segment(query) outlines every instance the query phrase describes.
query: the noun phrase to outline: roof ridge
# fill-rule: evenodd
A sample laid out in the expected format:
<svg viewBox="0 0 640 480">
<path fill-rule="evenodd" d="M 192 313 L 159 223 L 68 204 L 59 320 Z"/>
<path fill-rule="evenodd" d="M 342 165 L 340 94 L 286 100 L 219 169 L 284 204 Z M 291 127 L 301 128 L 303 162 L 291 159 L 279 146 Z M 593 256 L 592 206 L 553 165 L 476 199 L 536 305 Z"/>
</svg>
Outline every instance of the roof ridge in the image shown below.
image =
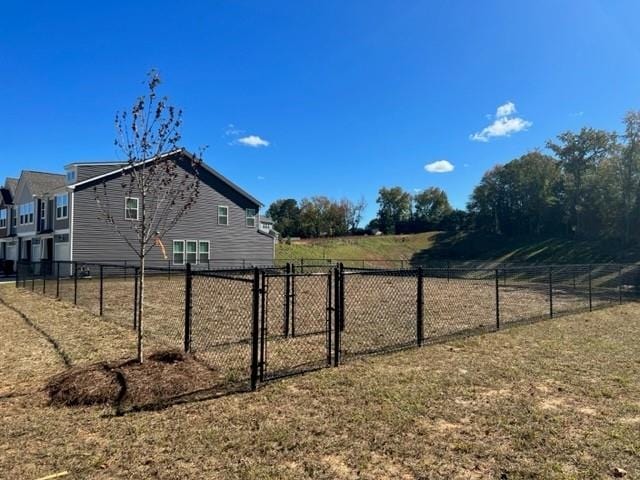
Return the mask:
<svg viewBox="0 0 640 480">
<path fill-rule="evenodd" d="M 66 176 L 64 174 L 48 172 L 35 170 L 22 170 L 22 173 L 34 173 L 48 175 L 62 176 L 62 177 Z"/>
</svg>

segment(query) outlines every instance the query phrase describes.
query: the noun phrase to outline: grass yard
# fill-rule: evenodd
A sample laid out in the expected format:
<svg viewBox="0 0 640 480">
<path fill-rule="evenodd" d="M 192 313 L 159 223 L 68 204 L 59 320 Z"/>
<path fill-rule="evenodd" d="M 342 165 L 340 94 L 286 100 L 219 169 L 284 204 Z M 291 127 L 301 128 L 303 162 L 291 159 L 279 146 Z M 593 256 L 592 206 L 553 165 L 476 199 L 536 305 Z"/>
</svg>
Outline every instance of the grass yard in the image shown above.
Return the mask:
<svg viewBox="0 0 640 480">
<path fill-rule="evenodd" d="M 328 479 L 385 478 L 611 478 L 616 467 L 626 470 L 630 479 L 640 475 L 640 308 L 632 304 L 507 329 L 495 333 L 349 362 L 342 366 L 263 385 L 259 392 L 212 398 L 203 390 L 184 402 L 160 410 L 129 412 L 118 416 L 112 407 L 50 407 L 43 387 L 51 376 L 75 365 L 130 356 L 131 331 L 61 302 L 2 285 L 0 310 L 2 349 L 0 367 L 0 477 L 33 479 L 60 472 L 70 472 L 65 478 L 324 478 Z"/>
</svg>

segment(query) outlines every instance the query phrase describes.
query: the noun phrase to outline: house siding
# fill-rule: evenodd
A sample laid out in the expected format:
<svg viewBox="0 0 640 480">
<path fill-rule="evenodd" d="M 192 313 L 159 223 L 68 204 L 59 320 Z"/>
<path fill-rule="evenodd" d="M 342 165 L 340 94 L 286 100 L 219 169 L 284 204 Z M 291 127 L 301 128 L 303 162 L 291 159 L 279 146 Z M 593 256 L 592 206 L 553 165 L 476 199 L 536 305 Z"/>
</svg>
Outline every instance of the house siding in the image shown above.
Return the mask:
<svg viewBox="0 0 640 480">
<path fill-rule="evenodd" d="M 120 167 L 120 164 L 103 164 L 101 165 L 98 164 L 94 165 L 76 165 L 76 179 L 74 183 L 81 182 L 97 176 L 99 176 L 110 172 Z"/>
<path fill-rule="evenodd" d="M 15 213 L 17 217 L 16 230 L 16 235 L 24 235 L 35 234 L 37 222 L 37 201 L 35 201 L 29 188 L 25 184 L 22 188 L 18 188 L 17 196 L 14 202 L 15 208 Z M 20 225 L 19 218 L 19 206 L 27 203 L 33 203 L 34 207 L 34 222 L 30 224 Z"/>
<path fill-rule="evenodd" d="M 163 258 L 160 246 L 153 246 L 147 258 L 149 265 L 166 265 L 171 261 L 173 240 L 187 240 L 210 241 L 210 265 L 215 266 L 216 260 L 243 259 L 249 262 L 267 264 L 273 261 L 274 239 L 259 232 L 257 226 L 252 228 L 245 226 L 245 209 L 250 208 L 258 210 L 259 205 L 246 197 L 206 170 L 201 169 L 199 173 L 201 178 L 200 193 L 197 202 L 163 239 L 169 261 Z M 75 209 L 72 220 L 73 244 L 73 260 L 84 262 L 133 262 L 137 260 L 136 255 L 126 243 L 114 230 L 113 226 L 107 224 L 99 218 L 101 213 L 95 199 L 93 188 L 95 183 L 91 182 L 76 189 L 74 203 Z M 124 198 L 121 186 L 121 176 L 104 180 L 117 226 L 133 242 L 135 238 L 131 222 L 124 219 Z M 229 224 L 225 226 L 217 224 L 217 207 L 220 205 L 228 206 Z M 189 162 L 185 158 L 178 162 L 183 168 L 190 170 Z"/>
<path fill-rule="evenodd" d="M 68 214 L 67 218 L 63 219 L 57 219 L 56 216 L 55 195 L 52 201 L 53 205 L 52 206 L 53 215 L 52 215 L 54 230 L 63 230 L 69 228 L 69 217 L 70 219 L 72 205 L 71 204 L 71 195 L 67 193 L 68 197 Z M 95 201 L 92 196 L 92 201 L 96 202 Z"/>
</svg>

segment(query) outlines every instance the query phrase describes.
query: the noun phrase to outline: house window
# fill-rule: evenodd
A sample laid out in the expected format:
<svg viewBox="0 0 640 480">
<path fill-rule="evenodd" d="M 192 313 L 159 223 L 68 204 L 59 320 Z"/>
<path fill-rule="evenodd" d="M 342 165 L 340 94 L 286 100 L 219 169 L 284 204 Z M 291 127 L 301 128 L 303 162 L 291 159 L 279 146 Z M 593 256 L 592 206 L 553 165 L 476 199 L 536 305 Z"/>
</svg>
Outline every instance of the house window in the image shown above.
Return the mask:
<svg viewBox="0 0 640 480">
<path fill-rule="evenodd" d="M 229 220 L 228 215 L 228 207 L 226 206 L 218 206 L 218 224 L 221 225 L 228 225 Z"/>
<path fill-rule="evenodd" d="M 249 227 L 255 227 L 256 225 L 256 215 L 257 213 L 255 209 L 246 209 L 246 226 Z"/>
<path fill-rule="evenodd" d="M 12 227 L 16 227 L 17 220 L 17 216 L 15 211 L 13 210 L 8 210 L 10 214 L 11 219 L 11 223 Z"/>
<path fill-rule="evenodd" d="M 193 264 L 197 264 L 197 243 L 199 242 L 192 240 L 187 240 L 186 243 L 186 262 L 189 263 Z"/>
<path fill-rule="evenodd" d="M 68 194 L 64 193 L 65 194 L 59 194 L 55 196 L 56 212 L 56 219 L 61 220 L 59 219 L 64 219 L 68 218 Z"/>
<path fill-rule="evenodd" d="M 198 246 L 198 262 L 204 264 L 208 264 L 210 257 L 210 241 L 199 241 Z"/>
<path fill-rule="evenodd" d="M 74 170 L 68 170 L 66 173 L 66 175 L 67 183 L 71 183 L 75 182 L 76 178 L 76 171 Z"/>
<path fill-rule="evenodd" d="M 47 200 L 42 200 L 40 207 L 40 227 L 43 231 L 46 227 L 46 208 Z"/>
<path fill-rule="evenodd" d="M 6 228 L 7 224 L 7 211 L 6 209 L 2 209 L 1 211 L 0 209 L 0 228 Z"/>
<path fill-rule="evenodd" d="M 125 219 L 130 220 L 139 220 L 139 199 L 135 197 L 125 197 Z"/>
<path fill-rule="evenodd" d="M 33 202 L 25 204 L 21 204 L 19 207 L 20 225 L 33 224 L 34 222 L 34 206 Z"/>
<path fill-rule="evenodd" d="M 184 265 L 184 256 L 185 244 L 184 240 L 173 240 L 173 263 L 176 265 Z"/>
</svg>

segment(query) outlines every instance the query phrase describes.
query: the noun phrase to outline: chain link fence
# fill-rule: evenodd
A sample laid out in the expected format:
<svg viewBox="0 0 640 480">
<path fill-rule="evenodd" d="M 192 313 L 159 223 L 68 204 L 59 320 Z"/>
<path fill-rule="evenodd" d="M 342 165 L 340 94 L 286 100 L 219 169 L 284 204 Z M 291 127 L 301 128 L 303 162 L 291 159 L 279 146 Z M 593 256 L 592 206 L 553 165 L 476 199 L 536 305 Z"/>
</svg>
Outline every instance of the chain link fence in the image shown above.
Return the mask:
<svg viewBox="0 0 640 480">
<path fill-rule="evenodd" d="M 564 314 L 591 310 L 637 300 L 640 296 L 640 266 L 623 264 L 519 266 L 492 268 L 453 267 L 380 269 L 360 265 L 348 266 L 328 262 L 245 268 L 237 266 L 212 270 L 192 270 L 190 265 L 180 268 L 146 267 L 143 317 L 145 342 L 152 349 L 180 349 L 190 353 L 218 375 L 220 385 L 236 388 L 255 388 L 259 382 L 329 366 L 363 355 L 396 350 L 443 340 L 452 336 L 494 331 L 509 325 L 554 317 Z M 136 329 L 139 318 L 141 274 L 136 266 L 71 262 L 18 263 L 16 286 L 74 304 L 114 324 L 114 328 Z"/>
</svg>

